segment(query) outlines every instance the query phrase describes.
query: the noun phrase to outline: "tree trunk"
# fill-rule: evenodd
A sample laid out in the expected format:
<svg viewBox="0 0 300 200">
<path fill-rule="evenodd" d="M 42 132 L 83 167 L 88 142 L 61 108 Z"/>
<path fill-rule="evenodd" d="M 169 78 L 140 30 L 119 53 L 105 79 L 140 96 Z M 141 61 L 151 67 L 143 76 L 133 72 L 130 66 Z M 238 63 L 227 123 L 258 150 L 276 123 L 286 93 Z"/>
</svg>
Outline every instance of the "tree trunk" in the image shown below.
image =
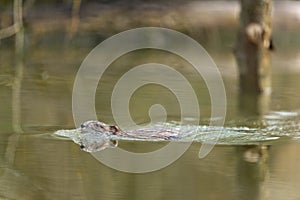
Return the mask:
<svg viewBox="0 0 300 200">
<path fill-rule="evenodd" d="M 240 28 L 238 33 L 236 47 L 234 52 L 239 69 L 240 87 L 242 93 L 255 93 L 270 92 L 271 88 L 271 74 L 269 58 L 270 51 L 273 47 L 271 39 L 271 22 L 272 0 L 240 0 L 241 5 L 240 20 Z"/>
</svg>

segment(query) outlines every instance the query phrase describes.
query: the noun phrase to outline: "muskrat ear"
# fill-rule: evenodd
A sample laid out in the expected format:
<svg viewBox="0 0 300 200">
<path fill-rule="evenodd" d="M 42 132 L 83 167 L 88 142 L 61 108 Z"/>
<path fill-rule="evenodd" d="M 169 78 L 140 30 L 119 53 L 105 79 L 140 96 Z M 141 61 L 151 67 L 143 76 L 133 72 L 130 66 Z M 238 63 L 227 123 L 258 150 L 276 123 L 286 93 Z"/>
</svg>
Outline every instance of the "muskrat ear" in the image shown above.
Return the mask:
<svg viewBox="0 0 300 200">
<path fill-rule="evenodd" d="M 111 132 L 112 130 L 112 134 L 116 135 L 120 130 L 118 127 L 118 126 L 110 125 L 112 126 L 109 126 Z"/>
</svg>

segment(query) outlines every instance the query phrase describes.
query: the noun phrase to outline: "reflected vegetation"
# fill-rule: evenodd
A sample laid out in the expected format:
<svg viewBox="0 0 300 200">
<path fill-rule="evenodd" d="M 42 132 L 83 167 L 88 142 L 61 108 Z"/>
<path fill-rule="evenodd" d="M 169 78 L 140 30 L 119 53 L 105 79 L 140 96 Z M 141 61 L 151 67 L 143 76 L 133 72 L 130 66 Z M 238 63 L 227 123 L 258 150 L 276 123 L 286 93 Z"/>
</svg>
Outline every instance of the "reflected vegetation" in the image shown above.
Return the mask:
<svg viewBox="0 0 300 200">
<path fill-rule="evenodd" d="M 0 12 L 0 168 L 0 198 L 7 199 L 295 199 L 300 198 L 299 152 L 300 148 L 299 138 L 300 82 L 299 57 L 300 53 L 299 26 L 298 14 L 299 2 L 274 2 L 275 8 L 273 25 L 273 37 L 277 50 L 271 54 L 272 82 L 272 93 L 259 95 L 240 94 L 238 87 L 238 72 L 232 51 L 235 42 L 238 20 L 238 3 L 234 1 L 219 2 L 187 1 L 144 2 L 139 0 L 132 3 L 117 1 L 88 2 L 77 0 L 54 4 L 28 0 L 23 6 L 23 18 L 14 14 L 14 5 L 7 1 L 1 3 Z M 207 157 L 201 160 L 197 157 L 201 144 L 197 142 L 193 143 L 186 153 L 172 165 L 155 172 L 143 174 L 129 174 L 120 172 L 103 165 L 70 141 L 53 137 L 54 131 L 62 129 L 75 129 L 72 114 L 72 90 L 74 78 L 81 63 L 90 50 L 106 38 L 121 31 L 142 26 L 160 26 L 174 29 L 187 34 L 201 43 L 213 58 L 222 74 L 226 90 L 228 104 L 227 108 L 226 127 L 247 127 L 261 133 L 265 137 L 269 136 L 280 137 L 276 143 L 264 144 L 262 137 L 256 145 L 243 145 L 242 141 L 253 138 L 250 132 L 244 139 L 217 145 Z M 204 81 L 186 61 L 167 52 L 152 50 L 145 50 L 126 54 L 111 64 L 99 83 L 95 100 L 98 119 L 110 124 L 115 124 L 110 105 L 110 100 L 113 88 L 120 77 L 133 66 L 149 62 L 156 62 L 172 66 L 189 80 L 197 95 L 201 112 L 200 125 L 207 125 L 211 119 L 210 97 Z M 133 120 L 138 124 L 147 124 L 150 120 L 148 111 L 151 105 L 159 103 L 166 108 L 168 121 L 180 121 L 180 109 L 174 95 L 165 88 L 158 85 L 148 85 L 138 89 L 131 98 L 129 107 Z M 119 140 L 119 147 L 135 152 L 145 152 L 154 150 L 164 146 L 167 142 L 156 142 Z M 20 0 L 14 0 L 16 8 Z M 18 27 L 12 26 L 17 21 Z"/>
</svg>

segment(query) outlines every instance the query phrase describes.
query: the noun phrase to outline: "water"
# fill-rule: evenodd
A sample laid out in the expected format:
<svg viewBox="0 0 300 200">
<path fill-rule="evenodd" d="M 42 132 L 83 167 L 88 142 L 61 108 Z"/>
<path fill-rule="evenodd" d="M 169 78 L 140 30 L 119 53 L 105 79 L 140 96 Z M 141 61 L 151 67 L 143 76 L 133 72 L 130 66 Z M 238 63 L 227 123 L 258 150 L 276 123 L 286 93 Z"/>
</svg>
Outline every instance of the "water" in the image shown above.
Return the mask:
<svg viewBox="0 0 300 200">
<path fill-rule="evenodd" d="M 50 26 L 38 28 L 38 24 L 25 30 L 25 53 L 20 90 L 12 85 L 18 58 L 15 57 L 13 37 L 1 41 L 0 53 L 0 199 L 7 199 L 226 199 L 300 199 L 300 177 L 299 173 L 300 161 L 298 153 L 300 149 L 299 137 L 300 84 L 298 26 L 288 25 L 283 33 L 280 27 L 275 28 L 274 37 L 277 51 L 272 54 L 272 94 L 258 97 L 239 95 L 238 88 L 237 72 L 231 51 L 234 40 L 234 28 L 220 27 L 209 30 L 203 29 L 203 33 L 187 27 L 191 35 L 198 39 L 208 51 L 216 63 L 223 77 L 227 99 L 227 109 L 225 122 L 226 134 L 222 134 L 213 150 L 203 159 L 199 159 L 198 154 L 203 141 L 210 141 L 214 134 L 197 134 L 188 150 L 175 162 L 157 171 L 138 174 L 121 172 L 111 168 L 98 161 L 93 154 L 82 151 L 79 146 L 68 139 L 55 137 L 53 133 L 58 130 L 75 128 L 72 113 L 72 92 L 74 80 L 79 66 L 90 50 L 107 36 L 119 31 L 95 32 L 96 28 L 85 32 L 80 32 L 70 39 L 63 26 L 53 25 L 53 31 L 47 32 Z M 95 106 L 98 120 L 111 124 L 116 124 L 111 107 L 112 91 L 120 77 L 134 66 L 148 62 L 157 62 L 172 66 L 183 75 L 191 84 L 199 101 L 200 121 L 195 123 L 195 115 L 182 115 L 176 95 L 165 87 L 155 84 L 145 85 L 136 90 L 129 102 L 129 106 L 125 104 L 128 99 L 118 98 L 116 102 L 129 108 L 133 122 L 138 125 L 164 121 L 173 122 L 183 119 L 185 124 L 209 126 L 210 122 L 221 120 L 211 116 L 211 101 L 205 82 L 186 61 L 164 51 L 144 50 L 127 54 L 112 63 L 99 82 L 95 99 Z M 138 141 L 119 138 L 118 147 L 131 152 L 144 153 L 154 151 L 166 146 L 169 141 Z M 149 81 L 158 72 L 150 70 L 145 76 L 136 78 Z M 119 127 L 125 130 L 137 128 L 129 122 Z M 186 96 L 186 91 L 175 89 L 176 94 Z M 174 83 L 179 80 L 168 75 L 167 80 Z M 101 152 L 111 152 L 116 149 L 107 149 Z M 128 117 L 120 114 L 121 121 Z M 149 109 L 156 104 L 162 105 Z"/>
</svg>

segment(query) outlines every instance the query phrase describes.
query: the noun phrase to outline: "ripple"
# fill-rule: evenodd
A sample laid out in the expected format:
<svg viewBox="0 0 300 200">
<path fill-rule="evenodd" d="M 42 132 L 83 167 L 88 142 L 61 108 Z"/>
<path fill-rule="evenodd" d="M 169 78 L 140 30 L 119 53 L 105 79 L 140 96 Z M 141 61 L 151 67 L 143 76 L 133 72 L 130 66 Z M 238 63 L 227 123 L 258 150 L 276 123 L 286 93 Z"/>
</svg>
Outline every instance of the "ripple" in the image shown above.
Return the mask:
<svg viewBox="0 0 300 200">
<path fill-rule="evenodd" d="M 147 126 L 139 129 L 123 131 L 121 135 L 111 135 L 104 133 L 95 132 L 82 134 L 80 129 L 68 130 L 60 130 L 54 133 L 56 135 L 70 138 L 76 143 L 82 146 L 85 146 L 88 152 L 98 151 L 110 147 L 115 147 L 117 143 L 112 141 L 147 141 L 151 142 L 164 141 L 189 142 L 211 143 L 213 140 L 216 144 L 235 145 L 256 144 L 267 143 L 271 143 L 275 141 L 280 141 L 293 139 L 300 140 L 300 125 L 298 117 L 299 117 L 298 112 L 278 111 L 272 111 L 263 118 L 264 122 L 264 126 L 255 128 L 244 126 L 237 127 L 233 126 L 229 127 L 224 127 L 200 125 L 181 125 L 175 122 L 169 123 L 159 123 Z"/>
</svg>

